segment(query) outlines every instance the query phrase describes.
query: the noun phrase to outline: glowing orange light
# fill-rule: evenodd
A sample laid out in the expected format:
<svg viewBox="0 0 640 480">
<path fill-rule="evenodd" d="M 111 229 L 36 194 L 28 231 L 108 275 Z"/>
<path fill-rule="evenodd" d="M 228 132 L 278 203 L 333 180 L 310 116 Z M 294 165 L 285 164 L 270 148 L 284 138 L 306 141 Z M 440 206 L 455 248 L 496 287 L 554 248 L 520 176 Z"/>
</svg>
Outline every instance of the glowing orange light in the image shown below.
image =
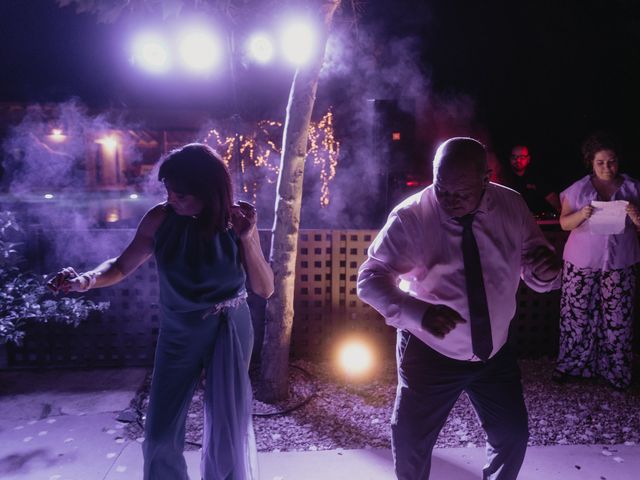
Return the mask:
<svg viewBox="0 0 640 480">
<path fill-rule="evenodd" d="M 373 369 L 374 359 L 373 348 L 364 341 L 360 339 L 350 339 L 345 341 L 338 350 L 338 361 L 341 368 L 349 377 L 360 377 L 366 375 Z"/>
<path fill-rule="evenodd" d="M 106 219 L 107 222 L 112 223 L 117 222 L 120 218 L 118 211 L 114 209 L 107 212 Z"/>
<path fill-rule="evenodd" d="M 96 140 L 96 143 L 101 144 L 106 150 L 113 151 L 117 148 L 118 144 L 118 143 L 117 139 L 113 136 L 106 136 Z"/>
</svg>

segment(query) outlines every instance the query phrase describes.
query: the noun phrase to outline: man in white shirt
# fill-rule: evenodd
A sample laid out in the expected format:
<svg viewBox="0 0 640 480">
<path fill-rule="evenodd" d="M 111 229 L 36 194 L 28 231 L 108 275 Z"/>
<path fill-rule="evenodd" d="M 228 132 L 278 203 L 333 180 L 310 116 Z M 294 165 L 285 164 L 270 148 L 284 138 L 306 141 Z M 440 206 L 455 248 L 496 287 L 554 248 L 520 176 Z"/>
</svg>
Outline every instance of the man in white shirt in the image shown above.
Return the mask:
<svg viewBox="0 0 640 480">
<path fill-rule="evenodd" d="M 370 246 L 367 259 L 359 270 L 358 295 L 384 316 L 387 323 L 398 329 L 397 342 L 398 387 L 392 422 L 392 442 L 396 475 L 399 480 L 425 480 L 429 478 L 432 449 L 451 409 L 462 392 L 467 393 L 487 433 L 487 461 L 482 478 L 493 480 L 516 479 L 524 457 L 528 436 L 527 416 L 517 363 L 506 344 L 510 322 L 515 313 L 517 288 L 521 277 L 532 289 L 542 292 L 560 287 L 561 264 L 518 193 L 489 181 L 486 150 L 482 144 L 470 138 L 451 138 L 438 148 L 433 163 L 434 184 L 405 200 L 392 211 L 386 224 Z"/>
</svg>

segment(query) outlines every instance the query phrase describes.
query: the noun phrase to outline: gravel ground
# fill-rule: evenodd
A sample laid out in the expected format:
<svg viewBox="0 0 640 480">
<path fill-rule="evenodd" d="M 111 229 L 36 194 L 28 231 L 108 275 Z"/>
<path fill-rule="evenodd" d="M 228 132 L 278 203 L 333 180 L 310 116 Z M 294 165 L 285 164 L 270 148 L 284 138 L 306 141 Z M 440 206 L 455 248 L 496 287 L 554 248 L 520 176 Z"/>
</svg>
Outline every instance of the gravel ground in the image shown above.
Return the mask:
<svg viewBox="0 0 640 480">
<path fill-rule="evenodd" d="M 329 364 L 298 361 L 290 374 L 290 400 L 279 405 L 269 405 L 254 401 L 254 424 L 259 451 L 287 451 L 368 448 L 390 448 L 390 420 L 396 385 L 395 368 L 392 361 L 368 381 L 356 383 L 347 381 L 334 371 Z M 529 445 L 586 444 L 640 444 L 640 381 L 637 375 L 630 389 L 625 392 L 614 391 L 600 379 L 590 379 L 559 386 L 549 380 L 554 362 L 544 359 L 520 360 L 525 397 L 529 413 L 530 438 Z M 454 407 L 437 441 L 436 447 L 475 447 L 484 445 L 485 436 L 467 397 L 463 394 Z M 202 433 L 202 391 L 199 387 L 194 396 L 187 422 L 187 449 L 198 449 Z M 137 404 L 142 411 L 146 405 L 148 381 L 136 397 Z M 126 430 L 131 438 L 141 438 L 142 432 L 139 423 L 131 423 Z M 285 411 L 311 396 L 311 400 L 302 406 L 282 415 L 262 416 L 279 409 Z"/>
</svg>

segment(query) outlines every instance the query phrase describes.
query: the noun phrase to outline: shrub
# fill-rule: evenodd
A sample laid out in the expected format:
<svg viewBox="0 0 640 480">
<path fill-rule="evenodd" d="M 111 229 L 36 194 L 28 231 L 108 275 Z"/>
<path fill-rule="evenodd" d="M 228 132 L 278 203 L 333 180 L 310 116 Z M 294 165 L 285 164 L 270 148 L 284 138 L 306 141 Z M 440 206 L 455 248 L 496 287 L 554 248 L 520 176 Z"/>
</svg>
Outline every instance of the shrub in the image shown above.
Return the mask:
<svg viewBox="0 0 640 480">
<path fill-rule="evenodd" d="M 45 276 L 37 274 L 25 268 L 25 260 L 17 248 L 22 244 L 19 240 L 23 238 L 24 232 L 16 221 L 15 216 L 11 211 L 0 212 L 0 344 L 11 342 L 21 346 L 25 333 L 25 327 L 30 322 L 46 323 L 55 322 L 77 326 L 93 311 L 104 311 L 110 306 L 108 302 L 95 302 L 79 297 L 57 297 L 45 286 Z"/>
</svg>

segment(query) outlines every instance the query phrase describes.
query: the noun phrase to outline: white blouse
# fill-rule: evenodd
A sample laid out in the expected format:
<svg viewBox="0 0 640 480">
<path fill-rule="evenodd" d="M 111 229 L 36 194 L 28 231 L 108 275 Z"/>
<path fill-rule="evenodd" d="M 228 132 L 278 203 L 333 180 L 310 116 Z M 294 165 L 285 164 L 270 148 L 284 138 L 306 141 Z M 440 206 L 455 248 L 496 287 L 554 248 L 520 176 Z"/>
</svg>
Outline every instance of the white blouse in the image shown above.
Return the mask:
<svg viewBox="0 0 640 480">
<path fill-rule="evenodd" d="M 620 234 L 612 235 L 590 233 L 587 220 L 571 231 L 564 248 L 563 259 L 579 268 L 605 271 L 626 268 L 640 262 L 640 246 L 636 227 L 627 216 L 624 232 Z M 588 175 L 574 183 L 562 192 L 560 196 L 562 202 L 567 201 L 573 211 L 578 210 L 595 200 L 599 200 L 597 192 L 591 181 L 592 176 Z M 625 200 L 638 206 L 640 205 L 640 182 L 628 176 L 623 173 L 623 183 L 613 195 L 610 200 Z"/>
</svg>

